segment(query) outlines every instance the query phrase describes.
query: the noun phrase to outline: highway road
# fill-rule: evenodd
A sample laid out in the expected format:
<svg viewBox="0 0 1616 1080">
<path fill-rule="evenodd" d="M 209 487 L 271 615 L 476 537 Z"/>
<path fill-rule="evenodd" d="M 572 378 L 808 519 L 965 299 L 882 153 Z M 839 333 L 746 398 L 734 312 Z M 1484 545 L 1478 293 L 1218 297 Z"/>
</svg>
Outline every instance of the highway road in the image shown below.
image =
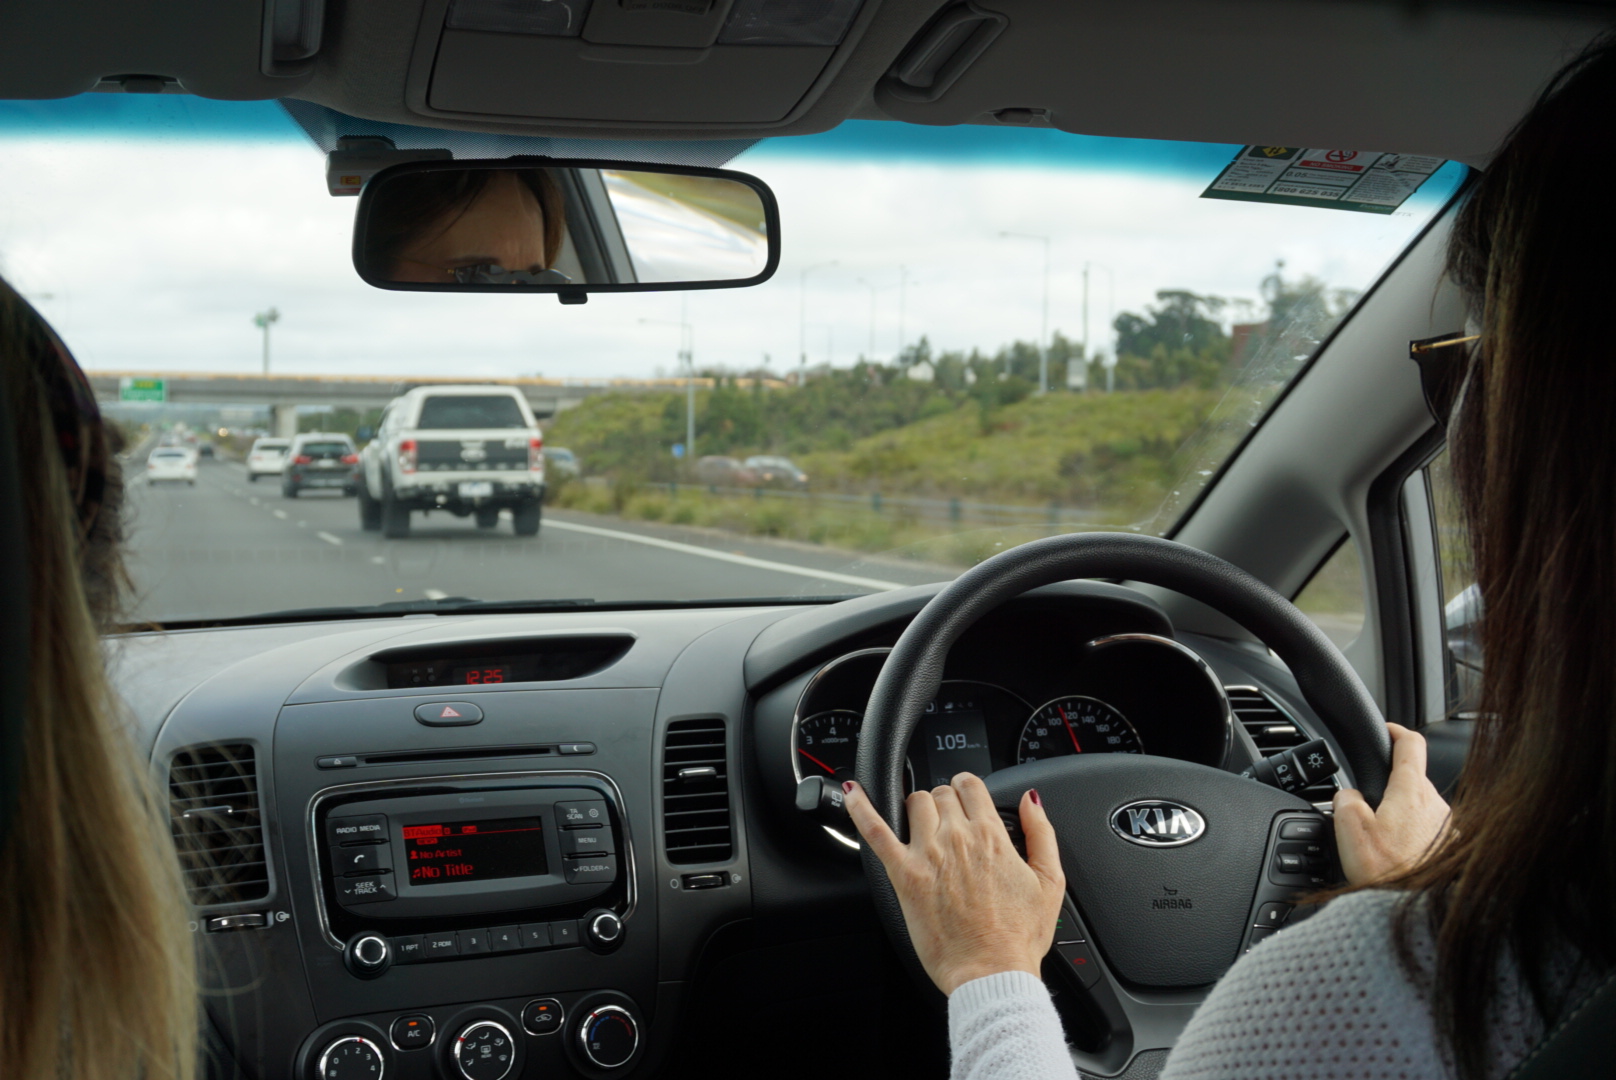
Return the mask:
<svg viewBox="0 0 1616 1080">
<path fill-rule="evenodd" d="M 516 538 L 507 519 L 496 530 L 478 530 L 472 518 L 416 514 L 411 538 L 393 541 L 360 529 L 356 500 L 324 492 L 286 499 L 272 477 L 249 483 L 242 465 L 203 460 L 196 485 L 147 485 L 140 476 L 144 454 L 131 461 L 129 497 L 130 568 L 137 587 L 133 617 L 160 622 L 253 615 L 290 609 L 465 597 L 484 600 L 579 599 L 605 601 L 849 595 L 938 580 L 937 570 L 893 563 L 850 563 L 849 554 L 689 529 L 644 525 L 547 509 L 539 537 Z"/>
</svg>

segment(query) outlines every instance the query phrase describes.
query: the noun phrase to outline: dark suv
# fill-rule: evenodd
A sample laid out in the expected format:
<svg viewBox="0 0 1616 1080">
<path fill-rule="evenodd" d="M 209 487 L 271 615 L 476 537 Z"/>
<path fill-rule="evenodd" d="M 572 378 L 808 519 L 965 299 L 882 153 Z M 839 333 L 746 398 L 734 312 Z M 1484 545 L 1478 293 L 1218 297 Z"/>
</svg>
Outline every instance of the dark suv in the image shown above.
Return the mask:
<svg viewBox="0 0 1616 1080">
<path fill-rule="evenodd" d="M 357 450 L 350 436 L 339 433 L 305 433 L 295 437 L 287 454 L 282 475 L 282 492 L 285 497 L 296 499 L 304 489 L 340 489 L 345 496 L 357 495 L 359 480 L 359 459 Z"/>
</svg>

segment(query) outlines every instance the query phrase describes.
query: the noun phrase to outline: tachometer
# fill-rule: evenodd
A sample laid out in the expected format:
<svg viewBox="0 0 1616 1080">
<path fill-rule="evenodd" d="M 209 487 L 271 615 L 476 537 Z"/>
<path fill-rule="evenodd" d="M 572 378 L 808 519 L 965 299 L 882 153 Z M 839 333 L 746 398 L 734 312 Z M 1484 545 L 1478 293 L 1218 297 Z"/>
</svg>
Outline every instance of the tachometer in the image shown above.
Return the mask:
<svg viewBox="0 0 1616 1080">
<path fill-rule="evenodd" d="M 795 773 L 799 780 L 812 775 L 834 776 L 839 782 L 853 779 L 858 739 L 862 724 L 862 714 L 851 710 L 835 709 L 818 713 L 802 719 L 795 727 L 793 742 L 793 754 Z"/>
<path fill-rule="evenodd" d="M 1050 702 L 1036 710 L 1023 727 L 1018 747 L 1018 764 L 1077 753 L 1145 753 L 1142 744 L 1133 727 L 1119 711 L 1098 699 L 1081 696 L 1067 696 Z"/>
</svg>

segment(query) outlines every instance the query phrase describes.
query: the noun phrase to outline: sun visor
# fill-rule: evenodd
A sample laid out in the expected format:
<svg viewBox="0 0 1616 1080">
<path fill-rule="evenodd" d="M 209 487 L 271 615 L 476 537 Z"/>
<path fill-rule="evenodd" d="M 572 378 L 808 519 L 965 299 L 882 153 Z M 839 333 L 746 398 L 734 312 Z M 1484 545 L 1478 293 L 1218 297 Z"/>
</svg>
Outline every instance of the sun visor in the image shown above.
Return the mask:
<svg viewBox="0 0 1616 1080">
<path fill-rule="evenodd" d="M 592 124 L 769 124 L 783 121 L 809 102 L 840 51 L 850 48 L 881 0 L 451 0 L 440 26 L 424 26 L 411 73 L 411 107 L 424 114 L 465 119 L 567 121 Z"/>
</svg>

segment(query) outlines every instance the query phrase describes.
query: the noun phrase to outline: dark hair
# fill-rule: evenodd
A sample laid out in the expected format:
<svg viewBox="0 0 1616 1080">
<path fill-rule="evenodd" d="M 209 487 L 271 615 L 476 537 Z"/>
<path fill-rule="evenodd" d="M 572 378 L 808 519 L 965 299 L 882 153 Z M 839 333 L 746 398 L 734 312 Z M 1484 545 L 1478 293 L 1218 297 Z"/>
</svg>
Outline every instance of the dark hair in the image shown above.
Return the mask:
<svg viewBox="0 0 1616 1080">
<path fill-rule="evenodd" d="M 1498 1004 L 1497 965 L 1512 959 L 1546 1024 L 1565 1014 L 1567 986 L 1553 984 L 1549 960 L 1567 949 L 1597 970 L 1616 964 L 1616 923 L 1608 913 L 1616 888 L 1616 626 L 1616 332 L 1610 306 L 1616 291 L 1616 207 L 1610 193 L 1616 150 L 1599 132 L 1616 96 L 1616 38 L 1598 41 L 1558 74 L 1507 140 L 1462 207 L 1451 238 L 1447 270 L 1467 293 L 1482 333 L 1449 431 L 1452 466 L 1469 530 L 1476 582 L 1486 605 L 1481 638 L 1484 661 L 1479 716 L 1452 814 L 1450 837 L 1422 863 L 1390 884 L 1411 892 L 1398 918 L 1397 936 L 1405 965 L 1413 971 L 1409 921 L 1428 914 L 1435 939 L 1434 969 L 1428 973 L 1434 1016 L 1461 1077 L 1471 1080 L 1487 1073 L 1489 1015 Z"/>
<path fill-rule="evenodd" d="M 368 227 L 369 251 L 394 259 L 419 241 L 447 230 L 476 202 L 496 175 L 510 174 L 526 185 L 537 199 L 544 217 L 544 253 L 546 268 L 552 268 L 561 248 L 565 232 L 564 199 L 559 185 L 548 169 L 530 168 L 502 170 L 498 169 L 450 169 L 426 171 L 393 178 L 379 185 L 372 202 Z"/>
</svg>

